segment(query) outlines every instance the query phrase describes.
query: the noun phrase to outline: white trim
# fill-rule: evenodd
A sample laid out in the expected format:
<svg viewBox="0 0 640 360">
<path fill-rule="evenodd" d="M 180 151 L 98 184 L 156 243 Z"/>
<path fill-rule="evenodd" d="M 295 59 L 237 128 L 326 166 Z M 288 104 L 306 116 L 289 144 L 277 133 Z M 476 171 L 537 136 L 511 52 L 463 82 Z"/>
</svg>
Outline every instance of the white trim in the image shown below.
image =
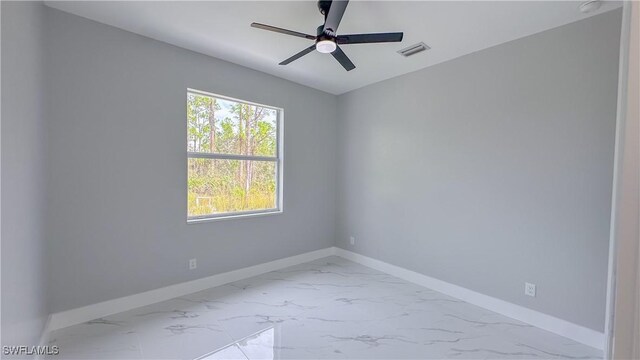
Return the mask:
<svg viewBox="0 0 640 360">
<path fill-rule="evenodd" d="M 236 154 L 212 153 L 198 152 L 192 152 L 188 151 L 187 154 L 188 158 L 214 159 L 227 160 L 252 161 L 258 161 L 277 162 L 279 157 L 267 156 L 240 155 Z"/>
<path fill-rule="evenodd" d="M 229 101 L 247 104 L 249 105 L 267 108 L 275 110 L 283 110 L 283 108 L 279 107 L 250 101 L 219 94 L 192 88 L 187 88 L 187 92 L 202 96 L 218 98 Z"/>
<path fill-rule="evenodd" d="M 258 210 L 241 212 L 237 212 L 225 213 L 218 215 L 206 215 L 195 217 L 187 217 L 187 224 L 195 224 L 216 221 L 228 219 L 244 219 L 248 218 L 266 216 L 275 215 L 279 215 L 283 213 L 283 211 L 278 209 L 269 209 L 265 210 Z"/>
<path fill-rule="evenodd" d="M 51 322 L 52 316 L 53 315 L 49 315 L 46 321 L 38 343 L 39 346 L 43 347 L 47 346 L 50 340 L 50 335 L 49 326 Z M 36 355 L 35 358 L 36 360 L 44 359 L 48 356 L 44 355 Z"/>
<path fill-rule="evenodd" d="M 276 156 L 258 156 L 235 154 L 212 153 L 202 152 L 193 152 L 187 151 L 187 160 L 194 158 L 254 161 L 263 161 L 274 162 L 276 167 L 276 192 L 275 199 L 277 203 L 275 208 L 269 209 L 252 210 L 237 212 L 229 212 L 214 214 L 209 214 L 198 216 L 187 216 L 187 224 L 195 224 L 221 220 L 253 217 L 254 216 L 275 215 L 283 213 L 284 209 L 284 169 L 284 108 L 267 105 L 195 89 L 191 88 L 187 88 L 187 96 L 185 103 L 188 103 L 188 96 L 191 94 L 240 103 L 258 107 L 271 109 L 276 111 Z M 187 162 L 187 178 L 188 176 L 188 160 Z"/>
<path fill-rule="evenodd" d="M 604 334 L 600 332 L 518 305 L 486 295 L 440 280 L 397 266 L 340 248 L 335 248 L 336 255 L 397 277 L 410 282 L 423 286 L 456 298 L 537 327 L 590 346 L 602 350 L 604 346 Z"/>
<path fill-rule="evenodd" d="M 624 149 L 624 134 L 626 121 L 627 103 L 628 65 L 631 13 L 631 3 L 624 1 L 620 39 L 617 99 L 617 104 L 614 157 L 610 222 L 609 247 L 608 272 L 606 301 L 605 318 L 604 359 L 611 359 L 613 354 L 613 343 L 615 315 L 615 298 L 617 274 L 617 226 L 620 180 Z"/>
<path fill-rule="evenodd" d="M 47 345 L 47 343 L 49 340 L 49 333 L 50 332 L 46 331 L 49 327 L 50 323 L 51 323 L 52 315 L 49 315 L 44 325 L 42 334 L 41 335 L 39 340 L 38 345 L 43 346 Z"/>
<path fill-rule="evenodd" d="M 177 284 L 132 295 L 106 301 L 78 308 L 51 314 L 47 332 L 82 323 L 95 319 L 182 296 L 225 284 L 295 265 L 334 255 L 334 248 L 325 248 L 265 263 L 207 277 Z"/>
<path fill-rule="evenodd" d="M 47 339 L 49 332 L 95 319 L 182 296 L 280 269 L 334 255 L 386 273 L 402 279 L 434 290 L 495 312 L 599 349 L 604 348 L 604 334 L 596 331 L 552 316 L 492 297 L 397 266 L 337 247 L 330 247 L 220 274 L 103 302 L 52 314 L 45 332 L 42 337 L 41 343 Z"/>
</svg>

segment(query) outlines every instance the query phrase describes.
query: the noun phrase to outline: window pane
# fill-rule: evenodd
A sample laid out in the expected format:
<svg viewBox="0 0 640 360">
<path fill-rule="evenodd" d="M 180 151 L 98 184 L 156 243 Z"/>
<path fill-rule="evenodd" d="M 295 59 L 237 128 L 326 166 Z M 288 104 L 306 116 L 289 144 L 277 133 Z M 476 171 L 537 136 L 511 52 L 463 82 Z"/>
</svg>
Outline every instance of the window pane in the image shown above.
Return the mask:
<svg viewBox="0 0 640 360">
<path fill-rule="evenodd" d="M 187 107 L 188 130 L 187 147 L 189 152 L 197 152 L 260 156 L 276 156 L 277 132 L 277 111 L 274 109 L 251 105 L 220 98 L 216 98 L 188 92 Z"/>
<path fill-rule="evenodd" d="M 188 158 L 188 217 L 234 212 L 271 209 L 276 208 L 276 189 L 277 183 L 276 162 L 269 161 L 212 159 Z"/>
</svg>

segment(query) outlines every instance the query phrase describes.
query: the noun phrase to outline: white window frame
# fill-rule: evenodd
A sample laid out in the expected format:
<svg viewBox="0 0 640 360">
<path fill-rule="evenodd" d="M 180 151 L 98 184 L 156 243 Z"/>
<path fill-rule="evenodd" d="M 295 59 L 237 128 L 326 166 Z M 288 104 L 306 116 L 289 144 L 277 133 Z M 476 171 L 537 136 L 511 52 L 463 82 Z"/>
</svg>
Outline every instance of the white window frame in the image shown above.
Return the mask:
<svg viewBox="0 0 640 360">
<path fill-rule="evenodd" d="M 187 151 L 187 182 L 188 180 L 188 158 L 195 158 L 238 160 L 273 161 L 276 165 L 276 207 L 271 209 L 250 210 L 237 212 L 231 212 L 193 216 L 188 216 L 188 203 L 187 206 L 187 223 L 191 224 L 228 219 L 235 219 L 278 214 L 283 213 L 283 159 L 284 109 L 282 108 L 271 106 L 203 91 L 190 88 L 187 88 L 186 94 L 192 94 L 216 98 L 276 110 L 276 155 L 272 157 L 266 156 L 254 156 L 230 154 L 207 153 L 201 152 L 191 152 Z M 188 100 L 185 97 L 185 107 Z"/>
</svg>

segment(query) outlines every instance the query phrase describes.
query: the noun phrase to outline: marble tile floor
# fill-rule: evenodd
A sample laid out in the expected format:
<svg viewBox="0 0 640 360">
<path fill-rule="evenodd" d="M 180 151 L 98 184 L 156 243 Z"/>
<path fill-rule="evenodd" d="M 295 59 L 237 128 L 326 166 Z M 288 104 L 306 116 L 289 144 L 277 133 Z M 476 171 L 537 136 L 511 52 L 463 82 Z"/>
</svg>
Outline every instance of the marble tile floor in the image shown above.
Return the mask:
<svg viewBox="0 0 640 360">
<path fill-rule="evenodd" d="M 597 359 L 602 358 L 601 351 L 397 278 L 337 257 L 329 257 L 244 280 L 55 331 L 51 334 L 49 345 L 59 345 L 60 353 L 56 359 L 290 359 Z"/>
</svg>

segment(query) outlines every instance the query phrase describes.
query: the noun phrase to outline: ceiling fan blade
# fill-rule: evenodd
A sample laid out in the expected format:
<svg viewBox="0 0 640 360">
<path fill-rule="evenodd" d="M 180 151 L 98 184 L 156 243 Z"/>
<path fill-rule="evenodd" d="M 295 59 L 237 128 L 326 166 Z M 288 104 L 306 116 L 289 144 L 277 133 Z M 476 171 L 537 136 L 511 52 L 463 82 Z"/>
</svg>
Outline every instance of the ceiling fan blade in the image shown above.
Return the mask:
<svg viewBox="0 0 640 360">
<path fill-rule="evenodd" d="M 356 67 L 338 45 L 335 51 L 331 53 L 336 60 L 348 71 L 352 70 Z"/>
<path fill-rule="evenodd" d="M 339 44 L 352 44 L 373 43 L 396 42 L 402 41 L 403 37 L 403 32 L 394 32 L 392 33 L 376 33 L 362 34 L 340 35 L 336 37 L 336 42 Z"/>
<path fill-rule="evenodd" d="M 262 29 L 288 35 L 304 38 L 311 40 L 316 40 L 316 37 L 308 34 L 303 33 L 285 29 L 272 26 L 254 22 L 255 23 L 251 23 L 251 27 Z"/>
<path fill-rule="evenodd" d="M 316 45 L 315 44 L 305 49 L 285 60 L 278 64 L 281 65 L 286 65 L 292 62 L 309 53 L 315 50 Z"/>
<path fill-rule="evenodd" d="M 324 32 L 331 35 L 335 35 L 345 11 L 348 4 L 348 0 L 334 0 L 332 2 L 325 20 L 324 28 Z"/>
</svg>

